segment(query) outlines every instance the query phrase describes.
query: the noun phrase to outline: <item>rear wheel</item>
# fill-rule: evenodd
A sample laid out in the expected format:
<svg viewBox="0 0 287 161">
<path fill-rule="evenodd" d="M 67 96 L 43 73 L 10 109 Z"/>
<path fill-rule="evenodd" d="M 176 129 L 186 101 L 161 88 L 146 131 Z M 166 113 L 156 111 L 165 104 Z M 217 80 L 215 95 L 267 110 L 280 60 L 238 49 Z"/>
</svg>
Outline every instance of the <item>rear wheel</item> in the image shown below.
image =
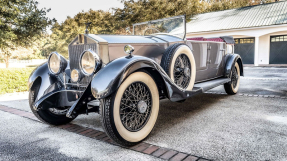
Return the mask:
<svg viewBox="0 0 287 161">
<path fill-rule="evenodd" d="M 231 82 L 227 83 L 224 84 L 224 87 L 227 94 L 233 95 L 237 93 L 239 88 L 240 78 L 240 69 L 238 64 L 237 61 L 232 69 L 231 74 Z"/>
<path fill-rule="evenodd" d="M 159 97 L 158 90 L 156 84 L 151 76 L 146 73 L 142 72 L 137 72 L 132 74 L 124 81 L 116 92 L 109 97 L 103 100 L 103 104 L 100 110 L 101 117 L 103 127 L 109 137 L 119 144 L 126 146 L 131 146 L 136 144 L 144 139 L 149 135 L 153 128 L 156 122 L 158 114 L 159 108 Z"/>
<path fill-rule="evenodd" d="M 36 84 L 30 89 L 29 96 L 29 102 L 30 108 L 31 110 L 38 119 L 48 124 L 55 125 L 60 125 L 65 124 L 70 122 L 75 118 L 67 118 L 66 115 L 67 110 L 68 112 L 69 107 L 56 107 L 50 108 L 46 110 L 37 110 L 39 111 L 34 110 L 33 105 L 34 104 L 37 97 L 38 92 L 40 87 L 40 84 Z"/>
</svg>

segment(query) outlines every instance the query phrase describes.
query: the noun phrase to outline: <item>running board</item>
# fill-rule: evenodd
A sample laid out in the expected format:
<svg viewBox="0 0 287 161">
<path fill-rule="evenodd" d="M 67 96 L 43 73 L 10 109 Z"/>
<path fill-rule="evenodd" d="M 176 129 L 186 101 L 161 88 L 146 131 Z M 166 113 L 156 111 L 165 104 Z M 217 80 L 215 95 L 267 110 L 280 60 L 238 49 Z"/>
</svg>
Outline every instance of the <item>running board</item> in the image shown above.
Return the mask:
<svg viewBox="0 0 287 161">
<path fill-rule="evenodd" d="M 199 83 L 194 84 L 194 87 L 192 91 L 196 90 L 197 91 L 199 87 L 202 91 L 203 92 L 205 92 L 220 85 L 222 85 L 231 81 L 231 79 L 229 78 L 217 78 L 219 79 L 215 79 L 210 81 Z"/>
<path fill-rule="evenodd" d="M 175 90 L 173 91 L 177 93 L 173 95 L 174 96 L 170 98 L 171 101 L 175 102 L 183 100 L 193 96 L 199 94 L 206 92 L 206 91 L 211 89 L 220 85 L 222 85 L 231 81 L 231 79 L 229 78 L 218 78 L 216 79 L 200 83 L 196 83 L 191 91 L 185 91 Z"/>
</svg>

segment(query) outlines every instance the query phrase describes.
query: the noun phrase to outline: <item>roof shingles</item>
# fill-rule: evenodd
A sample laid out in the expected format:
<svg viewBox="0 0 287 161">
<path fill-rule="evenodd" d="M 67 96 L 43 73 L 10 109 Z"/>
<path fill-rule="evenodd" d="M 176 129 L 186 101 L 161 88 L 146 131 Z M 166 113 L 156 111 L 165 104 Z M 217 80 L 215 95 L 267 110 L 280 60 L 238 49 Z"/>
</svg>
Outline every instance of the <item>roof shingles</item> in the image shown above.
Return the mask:
<svg viewBox="0 0 287 161">
<path fill-rule="evenodd" d="M 266 4 L 246 7 L 235 9 L 212 12 L 200 14 L 195 16 L 191 21 L 187 23 L 187 33 L 200 32 L 211 31 L 224 30 L 244 28 L 275 25 L 283 24 L 287 24 L 287 1 L 282 1 L 280 2 L 270 3 Z"/>
</svg>

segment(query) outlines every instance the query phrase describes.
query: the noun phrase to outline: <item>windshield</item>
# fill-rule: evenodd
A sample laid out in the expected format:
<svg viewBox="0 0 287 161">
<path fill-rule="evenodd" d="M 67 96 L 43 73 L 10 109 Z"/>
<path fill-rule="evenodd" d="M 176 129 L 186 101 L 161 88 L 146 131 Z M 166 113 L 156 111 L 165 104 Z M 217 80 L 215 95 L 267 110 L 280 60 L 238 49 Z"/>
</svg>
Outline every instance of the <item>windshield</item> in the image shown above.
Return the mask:
<svg viewBox="0 0 287 161">
<path fill-rule="evenodd" d="M 136 35 L 140 35 L 144 36 L 148 35 L 165 34 L 171 35 L 179 37 L 183 39 L 185 38 L 185 16 L 183 15 L 181 16 L 179 16 L 168 18 L 156 20 L 140 23 L 134 24 L 133 27 L 133 34 Z"/>
</svg>

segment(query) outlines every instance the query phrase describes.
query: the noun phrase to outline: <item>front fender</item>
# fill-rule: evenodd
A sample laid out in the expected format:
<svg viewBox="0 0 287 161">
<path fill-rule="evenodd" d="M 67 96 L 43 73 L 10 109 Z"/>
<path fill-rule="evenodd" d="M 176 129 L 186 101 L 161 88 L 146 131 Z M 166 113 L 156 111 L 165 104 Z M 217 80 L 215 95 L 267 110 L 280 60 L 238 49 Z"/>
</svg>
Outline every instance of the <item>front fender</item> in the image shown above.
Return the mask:
<svg viewBox="0 0 287 161">
<path fill-rule="evenodd" d="M 111 62 L 98 72 L 94 77 L 91 83 L 91 90 L 92 94 L 95 98 L 100 99 L 104 98 L 108 96 L 117 90 L 121 84 L 129 75 L 138 70 L 143 69 L 151 69 L 156 72 L 156 75 L 159 76 L 160 80 L 155 80 L 158 86 L 163 83 L 163 91 L 166 95 L 171 101 L 177 101 L 185 99 L 195 93 L 192 91 L 188 91 L 180 89 L 177 85 L 173 83 L 173 82 L 161 67 L 161 66 L 151 59 L 146 57 L 138 56 L 134 56 L 132 57 L 123 57 L 115 60 Z"/>
<path fill-rule="evenodd" d="M 28 84 L 29 92 L 33 86 L 37 84 L 34 83 L 40 83 L 40 87 L 38 92 L 36 100 L 38 100 L 45 95 L 45 91 L 50 87 L 55 84 L 58 80 L 55 75 L 51 74 L 49 71 L 48 67 L 48 63 L 46 62 L 45 62 L 33 70 L 29 77 L 28 82 Z M 65 71 L 68 76 L 70 75 L 69 68 L 68 69 L 69 65 L 68 63 L 66 70 Z"/>
<path fill-rule="evenodd" d="M 244 76 L 244 72 L 243 67 L 242 59 L 239 54 L 229 54 L 227 57 L 227 59 L 225 67 L 225 77 L 230 78 L 231 74 L 230 76 L 232 68 L 235 64 L 237 62 L 240 68 L 240 75 L 243 76 Z"/>
<path fill-rule="evenodd" d="M 40 85 L 40 86 L 36 100 L 37 100 L 43 96 L 46 89 L 51 85 L 57 81 L 57 80 L 54 75 L 50 75 L 47 62 L 40 65 L 36 68 L 34 70 L 31 74 L 28 80 L 28 84 L 29 90 L 30 92 L 31 88 L 35 85 L 36 80 L 39 81 Z"/>
</svg>

